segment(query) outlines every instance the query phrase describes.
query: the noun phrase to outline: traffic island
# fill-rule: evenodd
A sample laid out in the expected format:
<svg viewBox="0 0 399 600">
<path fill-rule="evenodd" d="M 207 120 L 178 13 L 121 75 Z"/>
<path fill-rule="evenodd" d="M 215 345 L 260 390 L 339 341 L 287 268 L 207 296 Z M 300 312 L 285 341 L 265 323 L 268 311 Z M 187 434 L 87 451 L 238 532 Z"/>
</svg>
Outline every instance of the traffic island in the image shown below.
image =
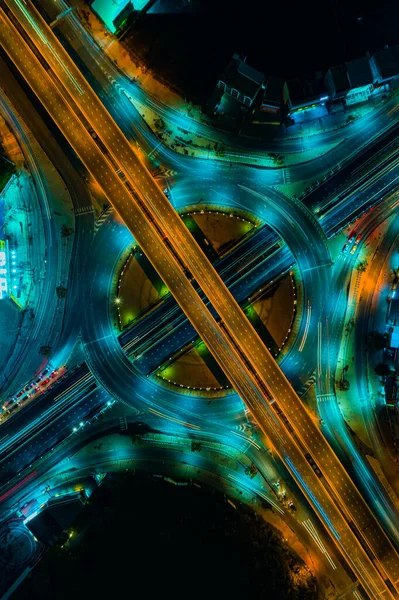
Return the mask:
<svg viewBox="0 0 399 600">
<path fill-rule="evenodd" d="M 190 395 L 220 397 L 232 391 L 231 385 L 211 353 L 195 332 L 187 333 L 187 326 L 176 308 L 169 291 L 138 246 L 134 246 L 128 254 L 117 279 L 118 283 L 112 308 L 119 330 L 131 330 L 132 344 L 127 345 L 130 358 L 135 366 L 143 375 L 156 377 L 158 383 Z M 200 206 L 181 213 L 182 219 L 211 262 L 221 269 L 228 281 L 236 280 L 242 296 L 240 301 L 247 317 L 275 357 L 287 349 L 287 342 L 296 316 L 296 288 L 292 272 L 276 281 L 264 281 L 264 267 L 258 268 L 269 252 L 265 246 L 254 234 L 264 233 L 256 230 L 263 226 L 257 219 L 245 213 L 227 208 L 223 210 Z M 145 341 L 148 328 L 155 329 L 154 342 Z M 247 276 L 247 270 L 251 272 L 250 281 L 242 282 Z M 255 265 L 261 273 L 253 276 Z M 252 260 L 248 267 L 247 260 Z"/>
</svg>

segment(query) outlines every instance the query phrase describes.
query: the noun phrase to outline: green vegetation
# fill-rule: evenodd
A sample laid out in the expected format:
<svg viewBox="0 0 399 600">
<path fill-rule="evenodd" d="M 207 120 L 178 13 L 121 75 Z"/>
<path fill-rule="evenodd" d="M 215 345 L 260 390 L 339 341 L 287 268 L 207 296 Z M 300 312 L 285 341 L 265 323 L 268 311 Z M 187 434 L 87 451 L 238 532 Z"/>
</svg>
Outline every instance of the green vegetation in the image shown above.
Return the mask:
<svg viewBox="0 0 399 600">
<path fill-rule="evenodd" d="M 359 262 L 356 267 L 356 268 L 358 272 L 365 272 L 367 268 L 368 264 L 368 261 L 366 260 L 362 260 L 364 261 L 359 261 Z"/>
<path fill-rule="evenodd" d="M 383 334 L 377 331 L 374 331 L 369 334 L 370 343 L 371 341 L 372 350 L 376 351 L 381 350 L 386 347 L 387 343 L 387 334 Z"/>
<path fill-rule="evenodd" d="M 15 170 L 14 165 L 2 156 L 1 157 L 2 149 L 0 146 L 0 192 L 2 191 L 11 177 Z"/>
<path fill-rule="evenodd" d="M 68 228 L 67 225 L 63 224 L 61 228 L 61 237 L 68 237 L 73 234 L 74 230 L 73 228 Z"/>
<path fill-rule="evenodd" d="M 245 474 L 251 478 L 251 479 L 255 477 L 258 472 L 258 470 L 255 464 L 253 463 L 252 462 L 250 466 L 246 468 L 245 473 Z"/>
<path fill-rule="evenodd" d="M 273 160 L 274 165 L 279 166 L 283 166 L 284 164 L 284 159 L 283 155 L 274 153 L 268 153 L 268 157 L 269 156 L 274 159 Z"/>
<path fill-rule="evenodd" d="M 383 377 L 386 376 L 388 376 L 391 372 L 390 366 L 384 363 L 380 363 L 376 365 L 375 370 L 376 374 Z"/>
<path fill-rule="evenodd" d="M 198 451 L 196 452 L 201 452 L 202 448 L 202 443 L 198 441 L 192 440 L 191 445 L 191 451 L 193 452 Z"/>
<path fill-rule="evenodd" d="M 44 356 L 48 356 L 51 352 L 51 346 L 47 345 L 42 345 L 40 348 L 39 353 Z"/>
<path fill-rule="evenodd" d="M 13 596 L 13 600 L 62 600 L 94 598 L 144 597 L 205 598 L 296 600 L 316 600 L 316 583 L 303 563 L 284 542 L 281 534 L 250 509 L 238 503 L 235 510 L 221 493 L 204 486 L 200 489 L 194 486 L 180 487 L 142 475 L 109 475 L 96 491 L 70 530 L 74 535 L 63 548 L 55 547 L 49 551 Z"/>
</svg>

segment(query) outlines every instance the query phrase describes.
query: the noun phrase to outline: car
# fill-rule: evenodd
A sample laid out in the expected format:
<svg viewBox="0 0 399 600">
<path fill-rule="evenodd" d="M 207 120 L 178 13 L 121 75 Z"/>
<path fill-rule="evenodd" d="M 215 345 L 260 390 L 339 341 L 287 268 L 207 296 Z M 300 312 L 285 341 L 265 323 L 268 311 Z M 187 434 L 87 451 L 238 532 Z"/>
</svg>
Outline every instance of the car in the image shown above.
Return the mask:
<svg viewBox="0 0 399 600">
<path fill-rule="evenodd" d="M 348 244 L 350 244 L 354 241 L 355 237 L 354 233 L 348 240 Z"/>
<path fill-rule="evenodd" d="M 362 234 L 358 234 L 358 235 L 355 241 L 356 243 L 360 241 L 362 237 Z"/>
<path fill-rule="evenodd" d="M 353 255 L 356 251 L 357 249 L 357 245 L 355 244 L 352 248 L 350 253 Z"/>
<path fill-rule="evenodd" d="M 349 247 L 348 243 L 345 243 L 342 249 L 342 251 L 344 254 L 347 253 Z"/>
</svg>

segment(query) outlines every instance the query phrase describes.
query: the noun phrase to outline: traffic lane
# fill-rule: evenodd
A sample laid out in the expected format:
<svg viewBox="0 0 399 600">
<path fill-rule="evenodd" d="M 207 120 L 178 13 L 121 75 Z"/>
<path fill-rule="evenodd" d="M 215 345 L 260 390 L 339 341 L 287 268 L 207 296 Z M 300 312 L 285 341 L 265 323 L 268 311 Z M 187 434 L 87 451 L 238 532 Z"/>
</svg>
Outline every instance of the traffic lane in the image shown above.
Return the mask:
<svg viewBox="0 0 399 600">
<path fill-rule="evenodd" d="M 30 198 L 30 203 L 33 209 L 31 214 L 32 230 L 38 232 L 43 231 L 44 245 L 43 249 L 47 254 L 47 262 L 43 269 L 43 264 L 36 263 L 31 261 L 31 268 L 38 271 L 34 291 L 38 298 L 35 308 L 35 317 L 27 333 L 20 338 L 22 344 L 17 353 L 13 352 L 4 370 L 4 380 L 1 387 L 3 395 L 12 395 L 13 391 L 23 386 L 39 368 L 40 364 L 39 351 L 44 338 L 38 336 L 41 332 L 44 337 L 49 337 L 53 320 L 56 316 L 56 300 L 52 293 L 55 286 L 57 270 L 58 246 L 54 220 L 49 210 L 50 192 L 26 132 L 21 126 L 12 107 L 4 97 L 1 101 L 2 109 L 22 149 L 34 183 L 34 188 L 30 192 L 35 195 L 35 199 Z M 22 197 L 27 192 L 21 192 Z"/>
<path fill-rule="evenodd" d="M 373 306 L 378 297 L 378 290 L 369 285 L 364 288 L 362 295 L 362 300 L 355 323 L 355 367 L 357 374 L 358 397 L 360 400 L 360 404 L 359 408 L 370 440 L 373 448 L 377 454 L 385 461 L 390 459 L 380 434 L 376 420 L 376 416 L 372 408 L 370 401 L 366 402 L 366 399 L 369 398 L 368 387 L 365 379 L 368 367 L 367 352 L 367 336 L 371 329 L 370 322 L 372 315 Z M 384 265 L 398 236 L 398 218 L 396 213 L 371 260 L 370 270 L 367 276 L 368 281 L 377 283 L 383 270 Z M 359 349 L 365 346 L 367 353 L 359 352 Z"/>
<path fill-rule="evenodd" d="M 349 199 L 342 202 L 340 211 L 336 206 L 334 214 L 328 213 L 321 216 L 321 223 L 324 229 L 329 231 L 331 236 L 348 224 L 348 214 L 346 202 L 350 202 L 351 211 L 352 215 L 356 216 L 370 208 L 381 198 L 397 188 L 399 177 L 399 164 L 388 173 L 384 175 L 362 193 L 356 194 Z"/>
<path fill-rule="evenodd" d="M 47 155 L 51 157 L 52 163 L 61 176 L 70 194 L 74 209 L 79 212 L 79 217 L 75 221 L 75 227 L 72 254 L 68 278 L 68 291 L 65 301 L 65 309 L 64 324 L 58 344 L 58 358 L 60 365 L 63 361 L 59 349 L 67 347 L 76 339 L 80 323 L 80 318 L 81 311 L 75 310 L 79 297 L 79 286 L 84 270 L 84 262 L 83 258 L 87 256 L 93 232 L 94 213 L 81 213 L 81 211 L 91 207 L 91 197 L 88 190 L 67 157 L 42 119 L 6 64 L 1 60 L 1 68 L 4 75 L 3 87 L 9 97 L 18 97 L 18 111 L 29 127 L 36 139 L 40 139 L 40 143 Z"/>
<path fill-rule="evenodd" d="M 364 151 L 359 153 L 335 175 L 332 179 L 328 180 L 315 190 L 308 193 L 304 202 L 309 209 L 313 210 L 327 199 L 336 195 L 339 189 L 343 190 L 345 185 L 347 186 L 355 183 L 359 176 L 363 175 L 363 170 L 365 161 L 373 160 L 373 157 L 385 147 L 387 147 L 396 140 L 399 134 L 399 123 L 394 123 L 389 131 L 380 139 L 375 142 L 368 148 Z M 293 167 L 292 170 L 299 167 Z"/>
<path fill-rule="evenodd" d="M 7 456 L 7 460 L 0 462 L 0 482 L 1 486 L 6 486 L 12 478 L 19 474 L 23 469 L 29 466 L 48 452 L 58 443 L 59 443 L 72 433 L 74 427 L 79 428 L 79 424 L 89 412 L 104 405 L 105 398 L 107 394 L 101 390 L 94 390 L 86 395 L 83 401 L 77 401 L 72 399 L 68 406 L 63 408 L 46 426 L 30 439 L 25 440 L 14 452 Z"/>
</svg>

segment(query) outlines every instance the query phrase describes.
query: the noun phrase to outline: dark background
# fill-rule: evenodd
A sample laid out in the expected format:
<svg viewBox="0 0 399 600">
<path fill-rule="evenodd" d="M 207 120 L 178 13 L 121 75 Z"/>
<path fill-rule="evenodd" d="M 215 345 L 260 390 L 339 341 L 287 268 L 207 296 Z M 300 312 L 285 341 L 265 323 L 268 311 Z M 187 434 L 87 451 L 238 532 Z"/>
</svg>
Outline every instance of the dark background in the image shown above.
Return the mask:
<svg viewBox="0 0 399 600">
<path fill-rule="evenodd" d="M 366 0 L 307 0 L 292 2 L 257 0 L 237 2 L 226 0 L 207 1 L 201 0 L 158 0 L 152 11 L 138 19 L 127 37 L 132 48 L 154 69 L 197 100 L 203 100 L 208 97 L 219 75 L 234 52 L 242 53 L 248 56 L 248 63 L 268 75 L 276 75 L 288 78 L 317 70 L 325 70 L 342 61 L 362 56 L 367 50 L 371 53 L 387 44 L 398 42 L 399 2 L 391 0 L 374 1 Z"/>
<path fill-rule="evenodd" d="M 180 487 L 137 474 L 122 476 L 109 475 L 95 492 L 74 526 L 75 532 L 71 545 L 52 548 L 13 595 L 12 600 L 74 600 L 126 598 L 220 599 L 225 598 L 241 600 L 315 600 L 317 595 L 314 579 L 309 587 L 292 588 L 289 570 L 298 567 L 298 558 L 282 541 L 282 536 L 248 508 L 237 503 L 237 510 L 227 503 L 223 494 L 207 487 Z"/>
</svg>

